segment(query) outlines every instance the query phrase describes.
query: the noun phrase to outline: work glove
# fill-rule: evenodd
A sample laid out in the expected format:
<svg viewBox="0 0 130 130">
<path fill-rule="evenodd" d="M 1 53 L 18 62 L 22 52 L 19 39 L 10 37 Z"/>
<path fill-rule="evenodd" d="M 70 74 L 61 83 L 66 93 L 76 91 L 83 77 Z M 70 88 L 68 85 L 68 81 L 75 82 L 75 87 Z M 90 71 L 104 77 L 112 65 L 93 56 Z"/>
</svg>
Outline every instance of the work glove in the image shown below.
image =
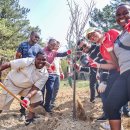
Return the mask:
<svg viewBox="0 0 130 130">
<path fill-rule="evenodd" d="M 105 82 L 101 82 L 99 85 L 98 90 L 99 93 L 101 93 L 105 92 L 107 85 Z"/>
<path fill-rule="evenodd" d="M 62 73 L 60 73 L 60 79 L 63 80 L 64 78 L 64 74 Z"/>
<path fill-rule="evenodd" d="M 96 68 L 100 68 L 100 64 L 96 62 L 91 58 L 88 59 L 89 65 L 91 67 Z"/>
<path fill-rule="evenodd" d="M 68 50 L 67 53 L 69 55 L 73 52 L 70 50 Z"/>
<path fill-rule="evenodd" d="M 75 62 L 74 67 L 77 71 L 80 71 L 81 67 L 80 68 L 79 64 L 76 64 Z"/>
<path fill-rule="evenodd" d="M 51 70 L 54 71 L 56 70 L 54 69 L 56 69 L 54 64 L 51 64 L 50 67 Z"/>
<path fill-rule="evenodd" d="M 109 33 L 105 33 L 105 40 L 103 41 L 103 45 L 109 53 L 110 52 L 112 51 L 114 47 L 114 43 L 112 42 L 110 38 L 110 34 Z"/>
<path fill-rule="evenodd" d="M 129 32 L 130 34 L 130 20 L 128 20 L 128 22 L 125 26 L 125 30 Z"/>
<path fill-rule="evenodd" d="M 21 103 L 24 108 L 28 108 L 30 104 L 30 102 L 29 98 L 25 97 L 22 101 L 22 103 Z"/>
</svg>

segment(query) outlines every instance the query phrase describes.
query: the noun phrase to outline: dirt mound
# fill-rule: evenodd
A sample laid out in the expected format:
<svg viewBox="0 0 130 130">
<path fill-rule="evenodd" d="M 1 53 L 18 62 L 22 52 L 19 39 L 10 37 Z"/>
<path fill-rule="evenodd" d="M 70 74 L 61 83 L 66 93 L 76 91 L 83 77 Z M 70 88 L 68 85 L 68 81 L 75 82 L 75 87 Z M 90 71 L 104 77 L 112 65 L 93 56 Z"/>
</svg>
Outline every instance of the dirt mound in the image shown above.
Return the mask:
<svg viewBox="0 0 130 130">
<path fill-rule="evenodd" d="M 73 116 L 72 118 L 73 113 L 72 110 L 73 110 L 72 93 L 68 87 L 65 88 L 60 90 L 57 100 L 57 108 L 56 106 L 53 110 L 53 112 L 51 115 L 45 112 L 44 108 L 42 107 L 35 109 L 36 115 L 37 117 L 33 123 L 28 126 L 26 126 L 24 125 L 24 121 L 20 121 L 19 119 L 20 115 L 19 110 L 20 106 L 18 102 L 15 100 L 11 106 L 11 110 L 8 112 L 3 112 L 0 116 L 0 130 L 103 130 L 103 129 L 100 124 L 100 123 L 95 121 L 96 118 L 101 115 L 101 103 L 100 99 L 96 99 L 96 103 L 94 104 L 89 102 L 89 91 L 86 91 L 86 88 L 81 88 L 76 91 L 79 93 L 77 93 L 80 98 L 80 99 L 85 111 L 85 115 L 86 119 L 84 120 L 81 119 L 83 118 L 77 118 L 77 120 L 73 120 Z M 130 130 L 130 122 L 128 122 L 128 118 L 123 118 L 123 124 L 125 128 L 125 130 Z M 77 117 L 79 117 L 78 114 Z"/>
</svg>

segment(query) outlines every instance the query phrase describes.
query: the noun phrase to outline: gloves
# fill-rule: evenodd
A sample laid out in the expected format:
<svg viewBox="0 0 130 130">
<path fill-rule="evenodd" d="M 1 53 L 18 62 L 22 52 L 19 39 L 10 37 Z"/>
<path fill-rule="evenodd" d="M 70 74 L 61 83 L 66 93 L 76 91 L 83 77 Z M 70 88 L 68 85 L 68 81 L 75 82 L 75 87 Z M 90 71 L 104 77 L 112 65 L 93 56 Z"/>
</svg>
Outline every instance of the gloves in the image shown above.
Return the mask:
<svg viewBox="0 0 130 130">
<path fill-rule="evenodd" d="M 91 67 L 96 68 L 100 68 L 100 64 L 94 61 L 93 59 L 89 58 L 88 60 L 90 68 Z"/>
<path fill-rule="evenodd" d="M 25 97 L 22 101 L 22 104 L 21 104 L 24 108 L 28 108 L 30 104 L 30 102 L 29 98 Z"/>
<path fill-rule="evenodd" d="M 106 33 L 105 36 L 105 40 L 103 41 L 103 45 L 109 53 L 110 52 L 113 50 L 114 45 L 110 38 L 110 34 L 108 33 Z"/>
<path fill-rule="evenodd" d="M 67 53 L 69 55 L 73 52 L 70 50 L 68 50 Z"/>
<path fill-rule="evenodd" d="M 125 30 L 127 30 L 130 34 L 130 20 L 128 20 L 128 22 L 125 26 Z"/>
<path fill-rule="evenodd" d="M 56 69 L 54 64 L 51 64 L 50 67 L 52 71 L 56 71 L 54 70 Z"/>
<path fill-rule="evenodd" d="M 107 86 L 108 85 L 104 82 L 102 82 L 99 84 L 98 91 L 99 93 L 103 93 L 105 90 Z"/>
<path fill-rule="evenodd" d="M 74 68 L 78 71 L 80 71 L 80 67 L 81 68 L 78 64 L 74 64 Z"/>
<path fill-rule="evenodd" d="M 60 79 L 63 80 L 64 78 L 64 74 L 62 73 L 60 73 Z"/>
</svg>

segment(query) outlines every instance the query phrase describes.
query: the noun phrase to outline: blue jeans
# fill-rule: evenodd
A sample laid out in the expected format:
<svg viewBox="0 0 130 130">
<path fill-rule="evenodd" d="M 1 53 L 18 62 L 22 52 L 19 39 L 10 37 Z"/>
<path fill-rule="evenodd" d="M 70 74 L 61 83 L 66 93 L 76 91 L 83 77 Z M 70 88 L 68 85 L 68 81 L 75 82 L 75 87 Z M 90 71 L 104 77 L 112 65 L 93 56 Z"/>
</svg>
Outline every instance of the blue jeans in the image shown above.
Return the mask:
<svg viewBox="0 0 130 130">
<path fill-rule="evenodd" d="M 44 99 L 45 90 L 46 88 L 45 102 L 45 106 L 48 108 L 50 108 L 50 104 L 52 99 L 53 92 L 54 82 L 55 84 L 56 75 L 52 74 L 51 75 L 50 73 L 47 81 L 45 85 L 42 90 L 43 95 L 43 99 Z M 45 100 L 43 100 L 43 101 L 44 101 Z"/>
<path fill-rule="evenodd" d="M 58 75 L 54 75 L 56 76 L 55 79 L 53 90 L 52 98 L 51 103 L 51 104 L 55 104 L 54 103 L 56 99 L 56 95 L 57 96 L 60 84 L 60 76 Z"/>
</svg>

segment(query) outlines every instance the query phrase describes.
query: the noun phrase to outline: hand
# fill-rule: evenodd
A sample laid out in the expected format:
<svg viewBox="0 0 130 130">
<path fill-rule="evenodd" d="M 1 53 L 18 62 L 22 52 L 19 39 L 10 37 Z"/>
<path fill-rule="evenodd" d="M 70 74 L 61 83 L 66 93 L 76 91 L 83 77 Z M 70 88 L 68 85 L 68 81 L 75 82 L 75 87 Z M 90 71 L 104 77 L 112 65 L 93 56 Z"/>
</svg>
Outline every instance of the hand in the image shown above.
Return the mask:
<svg viewBox="0 0 130 130">
<path fill-rule="evenodd" d="M 88 60 L 90 68 L 91 67 L 96 68 L 100 68 L 100 64 L 94 61 L 93 59 L 89 58 Z"/>
<path fill-rule="evenodd" d="M 128 20 L 128 22 L 125 26 L 125 30 L 127 30 L 130 34 L 130 20 Z"/>
<path fill-rule="evenodd" d="M 74 68 L 78 71 L 80 71 L 80 68 L 82 67 L 78 66 L 80 65 L 75 63 L 74 66 Z"/>
<path fill-rule="evenodd" d="M 64 74 L 62 73 L 60 73 L 60 79 L 63 80 L 64 78 Z"/>
<path fill-rule="evenodd" d="M 112 42 L 110 38 L 110 34 L 108 33 L 106 33 L 105 36 L 105 40 L 103 41 L 103 45 L 109 53 L 110 52 L 112 51 L 114 47 L 114 43 Z"/>
<path fill-rule="evenodd" d="M 100 74 L 98 70 L 96 74 L 96 79 L 99 80 L 100 80 Z"/>
<path fill-rule="evenodd" d="M 67 53 L 69 55 L 73 52 L 70 50 L 68 50 Z"/>
<path fill-rule="evenodd" d="M 101 82 L 99 85 L 98 90 L 99 93 L 103 93 L 106 89 L 107 85 L 105 82 Z"/>
<path fill-rule="evenodd" d="M 29 98 L 25 97 L 22 101 L 22 103 L 21 103 L 24 108 L 28 108 L 30 104 L 30 102 Z"/>
</svg>

